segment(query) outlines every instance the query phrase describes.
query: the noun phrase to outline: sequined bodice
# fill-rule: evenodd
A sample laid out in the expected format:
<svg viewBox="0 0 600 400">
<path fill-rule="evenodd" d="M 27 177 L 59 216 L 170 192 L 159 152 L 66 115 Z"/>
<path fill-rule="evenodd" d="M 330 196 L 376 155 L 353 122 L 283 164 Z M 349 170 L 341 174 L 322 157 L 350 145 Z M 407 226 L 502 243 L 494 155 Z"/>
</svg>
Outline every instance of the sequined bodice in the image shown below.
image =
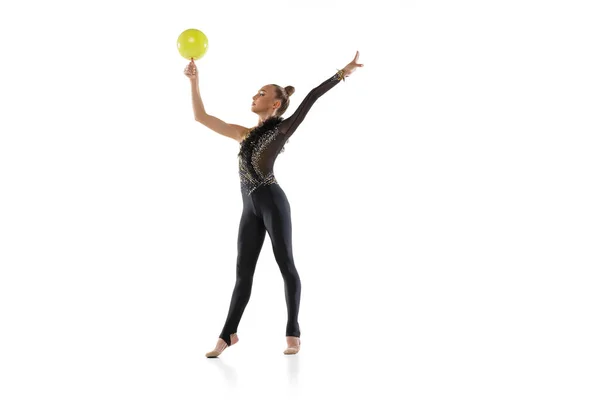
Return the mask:
<svg viewBox="0 0 600 400">
<path fill-rule="evenodd" d="M 285 143 L 295 131 L 317 99 L 340 81 L 340 74 L 335 74 L 309 92 L 293 115 L 286 119 L 279 117 L 269 118 L 262 124 L 253 129 L 240 144 L 240 150 L 238 154 L 239 164 L 239 172 L 241 187 L 244 194 L 248 195 L 262 186 L 277 183 L 273 170 L 274 164 Z"/>
<path fill-rule="evenodd" d="M 274 163 L 284 144 L 287 139 L 286 135 L 281 133 L 279 129 L 281 119 L 272 123 L 264 123 L 270 127 L 259 127 L 254 129 L 240 145 L 240 152 L 238 155 L 240 180 L 243 191 L 248 195 L 258 188 L 264 185 L 269 185 L 277 182 L 274 175 L 273 170 Z"/>
</svg>

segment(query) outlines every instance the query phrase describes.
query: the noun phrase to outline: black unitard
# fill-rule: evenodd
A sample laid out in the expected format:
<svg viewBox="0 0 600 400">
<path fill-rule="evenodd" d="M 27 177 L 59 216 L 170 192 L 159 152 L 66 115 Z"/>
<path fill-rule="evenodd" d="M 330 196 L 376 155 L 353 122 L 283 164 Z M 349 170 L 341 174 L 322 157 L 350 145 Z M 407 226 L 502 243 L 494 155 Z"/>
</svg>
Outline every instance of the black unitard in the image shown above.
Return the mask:
<svg viewBox="0 0 600 400">
<path fill-rule="evenodd" d="M 292 231 L 290 207 L 287 197 L 275 178 L 273 172 L 274 163 L 283 146 L 302 121 L 316 100 L 340 81 L 340 75 L 336 74 L 309 92 L 293 115 L 284 120 L 280 117 L 269 118 L 252 130 L 240 144 L 239 161 L 239 172 L 243 202 L 243 209 L 239 226 L 236 280 L 226 321 L 219 337 L 231 346 L 230 335 L 236 332 L 244 310 L 250 298 L 254 272 L 266 233 L 270 236 L 276 261 L 283 276 L 288 317 L 285 335 L 300 337 L 298 318 L 301 288 L 301 283 L 294 263 L 292 249 Z"/>
</svg>

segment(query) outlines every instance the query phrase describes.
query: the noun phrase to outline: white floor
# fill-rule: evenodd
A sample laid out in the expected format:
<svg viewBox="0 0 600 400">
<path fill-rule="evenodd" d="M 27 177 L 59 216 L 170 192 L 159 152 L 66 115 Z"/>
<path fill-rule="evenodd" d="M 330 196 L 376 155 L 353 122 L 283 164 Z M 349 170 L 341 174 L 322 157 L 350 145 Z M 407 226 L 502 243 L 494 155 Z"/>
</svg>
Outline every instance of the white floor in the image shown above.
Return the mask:
<svg viewBox="0 0 600 400">
<path fill-rule="evenodd" d="M 427 277 L 425 272 L 414 273 L 410 282 L 380 282 L 379 290 L 360 293 L 376 279 L 351 277 L 341 286 L 326 276 L 325 283 L 317 284 L 311 273 L 305 273 L 301 311 L 302 351 L 294 356 L 285 356 L 285 308 L 280 278 L 272 259 L 265 257 L 255 277 L 254 292 L 238 330 L 240 342 L 226 350 L 218 359 L 206 359 L 204 353 L 212 349 L 224 318 L 232 282 L 226 279 L 220 284 L 221 292 L 202 290 L 197 280 L 182 280 L 180 267 L 164 273 L 148 272 L 145 277 L 116 273 L 116 268 L 92 282 L 82 274 L 71 277 L 89 285 L 80 286 L 58 274 L 12 277 L 22 292 L 9 292 L 4 301 L 0 349 L 0 398 L 8 400 L 29 399 L 330 399 L 592 399 L 598 396 L 598 326 L 590 299 L 592 283 L 580 284 L 581 292 L 561 296 L 557 282 L 533 282 L 522 276 L 521 284 L 497 280 L 495 285 L 474 287 L 474 280 L 462 284 L 460 275 L 444 284 L 443 279 Z M 561 286 L 568 289 L 568 279 Z"/>
</svg>

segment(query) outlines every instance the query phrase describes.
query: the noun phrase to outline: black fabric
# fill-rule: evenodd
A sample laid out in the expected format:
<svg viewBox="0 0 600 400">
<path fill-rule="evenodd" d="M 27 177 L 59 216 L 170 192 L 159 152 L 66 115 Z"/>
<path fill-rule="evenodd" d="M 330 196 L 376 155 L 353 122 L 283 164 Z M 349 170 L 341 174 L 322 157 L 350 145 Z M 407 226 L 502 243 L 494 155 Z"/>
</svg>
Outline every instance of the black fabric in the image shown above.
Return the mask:
<svg viewBox="0 0 600 400">
<path fill-rule="evenodd" d="M 291 209 L 287 197 L 279 184 L 272 184 L 258 189 L 249 195 L 242 194 L 243 200 L 243 209 L 240 221 L 238 235 L 238 251 L 236 271 L 236 280 L 231 299 L 229 311 L 224 326 L 220 335 L 229 345 L 230 335 L 236 333 L 243 313 L 250 298 L 254 274 L 259 256 L 267 233 L 269 234 L 275 258 L 283 278 L 287 312 L 286 336 L 293 336 L 300 337 L 300 331 L 298 319 L 301 289 L 301 282 L 293 260 Z"/>
</svg>

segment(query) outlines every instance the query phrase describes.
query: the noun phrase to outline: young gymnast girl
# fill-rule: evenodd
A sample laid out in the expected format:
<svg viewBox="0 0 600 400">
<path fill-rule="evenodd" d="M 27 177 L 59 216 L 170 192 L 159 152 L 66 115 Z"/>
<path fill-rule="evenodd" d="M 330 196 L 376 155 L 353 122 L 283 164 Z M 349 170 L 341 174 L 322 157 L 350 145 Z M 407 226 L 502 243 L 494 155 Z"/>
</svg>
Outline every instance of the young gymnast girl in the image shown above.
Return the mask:
<svg viewBox="0 0 600 400">
<path fill-rule="evenodd" d="M 243 208 L 238 231 L 236 278 L 228 314 L 214 349 L 205 355 L 210 358 L 219 356 L 226 348 L 238 342 L 237 328 L 250 297 L 255 267 L 267 232 L 271 240 L 275 258 L 283 277 L 287 310 L 286 340 L 288 345 L 283 354 L 297 354 L 300 348 L 300 328 L 298 322 L 301 288 L 301 282 L 293 259 L 290 205 L 285 193 L 273 174 L 273 166 L 278 155 L 283 151 L 285 143 L 296 130 L 317 99 L 364 64 L 358 64 L 359 51 L 354 59 L 341 70 L 310 91 L 293 114 L 285 119 L 281 117 L 288 107 L 291 95 L 296 91 L 292 86 L 281 87 L 275 84 L 265 85 L 254 95 L 251 110 L 258 115 L 258 124 L 250 129 L 238 125 L 226 123 L 215 117 L 206 113 L 199 91 L 196 65 L 192 59 L 183 72 L 190 80 L 192 87 L 192 101 L 195 120 L 212 130 L 240 142 L 238 158 Z"/>
</svg>

